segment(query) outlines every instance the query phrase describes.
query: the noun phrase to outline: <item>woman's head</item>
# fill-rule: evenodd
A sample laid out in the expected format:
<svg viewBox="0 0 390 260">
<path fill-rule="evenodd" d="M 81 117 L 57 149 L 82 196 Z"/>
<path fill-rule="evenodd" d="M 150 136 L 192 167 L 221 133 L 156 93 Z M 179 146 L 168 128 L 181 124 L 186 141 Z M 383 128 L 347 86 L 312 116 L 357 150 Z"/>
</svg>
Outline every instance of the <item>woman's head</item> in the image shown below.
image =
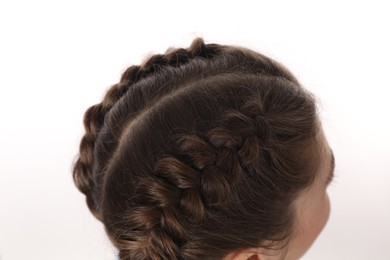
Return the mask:
<svg viewBox="0 0 390 260">
<path fill-rule="evenodd" d="M 328 211 L 316 203 L 312 203 L 313 213 L 304 211 L 313 200 L 304 200 L 316 193 L 330 154 L 318 117 L 314 97 L 302 88 L 294 76 L 280 64 L 262 55 L 243 48 L 204 43 L 201 39 L 196 39 L 188 49 L 171 50 L 165 54 L 153 56 L 140 66 L 132 66 L 124 72 L 119 83 L 112 86 L 107 92 L 102 102 L 89 108 L 84 116 L 85 134 L 81 142 L 79 156 L 74 166 L 73 174 L 76 185 L 87 196 L 87 204 L 94 215 L 105 225 L 106 231 L 114 245 L 118 248 L 121 259 L 216 259 L 239 257 L 258 248 L 262 252 L 280 252 L 284 255 L 292 254 L 300 237 L 317 236 L 304 230 L 302 220 L 320 210 Z"/>
</svg>

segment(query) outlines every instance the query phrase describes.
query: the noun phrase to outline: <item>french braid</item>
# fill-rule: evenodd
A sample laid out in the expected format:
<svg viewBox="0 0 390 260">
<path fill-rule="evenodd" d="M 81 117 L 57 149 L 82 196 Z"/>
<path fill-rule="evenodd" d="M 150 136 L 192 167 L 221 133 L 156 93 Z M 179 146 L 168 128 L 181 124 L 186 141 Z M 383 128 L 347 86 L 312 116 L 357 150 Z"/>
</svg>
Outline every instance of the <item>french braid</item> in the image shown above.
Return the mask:
<svg viewBox="0 0 390 260">
<path fill-rule="evenodd" d="M 140 80 L 157 71 L 165 66 L 177 67 L 196 57 L 205 58 L 211 57 L 219 52 L 219 48 L 215 45 L 209 45 L 206 51 L 206 46 L 202 39 L 196 39 L 188 49 L 181 48 L 170 52 L 165 55 L 158 54 L 151 57 L 141 66 L 135 65 L 128 68 L 121 76 L 120 82 L 111 86 L 105 95 L 102 102 L 91 107 L 85 112 L 84 121 L 85 133 L 80 142 L 80 152 L 73 168 L 73 177 L 76 185 L 81 192 L 85 194 L 88 206 L 93 214 L 100 219 L 96 203 L 94 202 L 92 194 L 94 187 L 93 175 L 92 170 L 94 162 L 94 152 L 95 142 L 100 130 L 103 126 L 106 115 L 114 105 L 128 90 L 131 86 Z"/>
<path fill-rule="evenodd" d="M 76 185 L 86 196 L 88 206 L 93 214 L 105 224 L 106 231 L 114 245 L 119 249 L 120 259 L 217 259 L 234 249 L 263 246 L 263 241 L 280 241 L 287 238 L 291 229 L 293 217 L 290 205 L 295 195 L 311 183 L 316 165 L 310 165 L 304 162 L 313 161 L 316 155 L 311 149 L 317 124 L 314 100 L 299 84 L 295 77 L 280 64 L 262 55 L 243 48 L 204 43 L 202 39 L 196 39 L 188 49 L 179 48 L 150 57 L 141 65 L 132 66 L 123 72 L 120 81 L 108 90 L 102 102 L 89 108 L 84 115 L 85 134 L 80 143 L 80 153 L 73 170 L 73 177 Z M 253 224 L 253 229 L 246 227 L 247 223 Z"/>
<path fill-rule="evenodd" d="M 181 136 L 178 141 L 178 152 L 191 158 L 190 165 L 173 156 L 168 156 L 161 159 L 156 163 L 154 174 L 158 178 L 151 178 L 141 184 L 136 192 L 137 196 L 135 202 L 149 207 L 143 206 L 131 213 L 133 226 L 147 230 L 143 239 L 131 242 L 130 248 L 136 248 L 144 253 L 136 254 L 151 259 L 182 259 L 182 249 L 179 245 L 186 240 L 186 232 L 181 222 L 186 221 L 195 224 L 201 223 L 203 219 L 207 217 L 207 207 L 223 205 L 233 189 L 234 184 L 239 182 L 244 168 L 257 163 L 262 142 L 268 138 L 264 125 L 265 120 L 261 115 L 258 104 L 250 101 L 244 105 L 243 111 L 233 111 L 224 115 L 220 126 L 212 129 L 208 132 L 205 139 L 195 135 L 189 135 Z M 167 252 L 167 256 L 162 256 L 160 252 Z M 178 218 L 179 215 L 186 219 Z"/>
</svg>

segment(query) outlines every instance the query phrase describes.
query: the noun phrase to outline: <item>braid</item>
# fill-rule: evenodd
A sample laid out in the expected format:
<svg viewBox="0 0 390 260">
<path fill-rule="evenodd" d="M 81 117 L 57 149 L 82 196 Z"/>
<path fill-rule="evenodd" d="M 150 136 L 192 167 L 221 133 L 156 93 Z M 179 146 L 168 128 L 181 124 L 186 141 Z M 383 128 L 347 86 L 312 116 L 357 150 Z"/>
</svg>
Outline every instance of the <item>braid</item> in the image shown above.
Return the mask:
<svg viewBox="0 0 390 260">
<path fill-rule="evenodd" d="M 243 111 L 228 111 L 223 117 L 219 126 L 212 129 L 203 137 L 196 135 L 182 135 L 177 138 L 177 152 L 190 160 L 180 159 L 174 156 L 166 156 L 155 163 L 154 177 L 140 183 L 136 192 L 137 196 L 134 202 L 141 205 L 146 205 L 131 213 L 132 219 L 141 220 L 131 227 L 135 228 L 142 225 L 144 232 L 141 239 L 132 242 L 132 248 L 148 252 L 134 254 L 146 255 L 153 259 L 184 259 L 187 238 L 183 223 L 200 224 L 211 214 L 207 210 L 221 208 L 228 203 L 235 186 L 243 176 L 243 169 L 256 164 L 260 160 L 261 144 L 268 136 L 257 136 L 270 131 L 265 129 L 257 129 L 259 125 L 264 126 L 265 119 L 260 116 L 259 105 L 249 100 L 243 107 Z M 161 258 L 162 252 L 166 252 L 166 258 Z M 260 117 L 262 121 L 260 124 L 256 122 Z"/>
<path fill-rule="evenodd" d="M 95 143 L 101 129 L 104 123 L 106 115 L 117 102 L 126 94 L 130 87 L 142 79 L 158 71 L 167 66 L 177 67 L 188 62 L 189 60 L 197 57 L 202 58 L 209 58 L 221 52 L 221 46 L 210 44 L 206 46 L 202 39 L 198 37 L 191 45 L 188 49 L 180 48 L 169 52 L 164 55 L 158 54 L 151 57 L 141 66 L 135 65 L 130 67 L 122 73 L 120 82 L 111 86 L 105 95 L 102 102 L 90 107 L 85 113 L 83 123 L 84 123 L 85 133 L 80 142 L 80 152 L 76 161 L 73 167 L 73 178 L 76 185 L 80 191 L 86 195 L 87 204 L 93 214 L 99 219 L 101 219 L 93 194 L 95 191 L 94 175 L 93 171 Z"/>
</svg>

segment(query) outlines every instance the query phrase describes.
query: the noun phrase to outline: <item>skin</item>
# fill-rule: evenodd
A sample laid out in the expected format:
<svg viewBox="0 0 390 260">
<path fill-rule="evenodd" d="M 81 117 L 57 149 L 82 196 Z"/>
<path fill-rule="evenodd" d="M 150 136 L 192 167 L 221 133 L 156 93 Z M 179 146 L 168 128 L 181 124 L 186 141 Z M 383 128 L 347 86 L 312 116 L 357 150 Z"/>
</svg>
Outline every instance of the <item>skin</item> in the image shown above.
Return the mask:
<svg viewBox="0 0 390 260">
<path fill-rule="evenodd" d="M 334 167 L 334 158 L 333 153 L 328 144 L 322 129 L 316 134 L 319 139 L 324 160 L 321 163 L 317 177 L 311 187 L 303 192 L 295 201 L 296 214 L 296 221 L 291 239 L 287 247 L 284 251 L 276 252 L 269 254 L 258 248 L 251 248 L 231 253 L 222 260 L 296 260 L 302 257 L 308 250 L 324 228 L 329 218 L 330 212 L 330 201 L 326 190 L 333 177 Z"/>
<path fill-rule="evenodd" d="M 288 251 L 284 259 L 287 260 L 292 260 L 301 258 L 308 250 L 312 245 L 323 229 L 328 221 L 330 214 L 330 201 L 327 192 L 327 187 L 333 178 L 334 170 L 334 157 L 332 152 L 324 137 L 323 138 L 324 156 L 326 158 L 323 162 L 318 176 L 312 186 L 295 201 L 297 212 L 297 223 L 294 236 L 288 247 Z M 262 259 L 268 259 L 263 257 Z"/>
</svg>

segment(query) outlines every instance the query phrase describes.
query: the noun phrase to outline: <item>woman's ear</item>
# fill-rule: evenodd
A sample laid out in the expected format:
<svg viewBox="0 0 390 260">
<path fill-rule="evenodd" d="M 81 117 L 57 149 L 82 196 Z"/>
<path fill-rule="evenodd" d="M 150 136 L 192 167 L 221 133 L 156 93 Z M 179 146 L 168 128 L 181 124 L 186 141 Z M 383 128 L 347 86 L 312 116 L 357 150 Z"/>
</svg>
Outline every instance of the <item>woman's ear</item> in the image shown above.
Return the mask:
<svg viewBox="0 0 390 260">
<path fill-rule="evenodd" d="M 225 260 L 263 260 L 266 258 L 263 258 L 259 252 L 259 249 L 255 248 L 247 248 L 249 249 L 244 249 L 230 253 L 222 259 Z"/>
</svg>

